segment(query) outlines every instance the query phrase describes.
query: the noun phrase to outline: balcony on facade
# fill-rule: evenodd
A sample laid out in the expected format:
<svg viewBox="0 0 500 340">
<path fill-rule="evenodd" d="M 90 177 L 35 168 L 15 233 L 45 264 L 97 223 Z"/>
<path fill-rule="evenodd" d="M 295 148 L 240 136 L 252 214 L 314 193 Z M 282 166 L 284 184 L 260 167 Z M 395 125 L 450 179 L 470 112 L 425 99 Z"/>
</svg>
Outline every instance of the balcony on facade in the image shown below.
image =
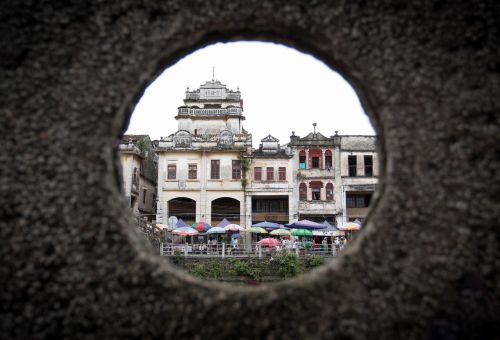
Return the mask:
<svg viewBox="0 0 500 340">
<path fill-rule="evenodd" d="M 334 168 L 332 167 L 330 168 L 326 168 L 322 169 L 320 168 L 298 169 L 297 171 L 298 177 L 303 177 L 304 179 L 311 178 L 321 178 L 330 179 L 334 178 Z"/>
<path fill-rule="evenodd" d="M 300 214 L 312 214 L 310 213 L 319 214 L 334 214 L 338 213 L 335 201 L 321 201 L 299 201 L 298 208 Z"/>
<path fill-rule="evenodd" d="M 215 116 L 238 115 L 241 115 L 242 109 L 238 107 L 222 108 L 200 108 L 182 107 L 178 107 L 178 116 L 190 115 L 195 116 L 202 116 L 206 115 Z"/>
<path fill-rule="evenodd" d="M 119 152 L 124 153 L 135 154 L 139 156 L 142 156 L 142 153 L 140 149 L 133 143 L 120 143 L 119 146 Z"/>
</svg>

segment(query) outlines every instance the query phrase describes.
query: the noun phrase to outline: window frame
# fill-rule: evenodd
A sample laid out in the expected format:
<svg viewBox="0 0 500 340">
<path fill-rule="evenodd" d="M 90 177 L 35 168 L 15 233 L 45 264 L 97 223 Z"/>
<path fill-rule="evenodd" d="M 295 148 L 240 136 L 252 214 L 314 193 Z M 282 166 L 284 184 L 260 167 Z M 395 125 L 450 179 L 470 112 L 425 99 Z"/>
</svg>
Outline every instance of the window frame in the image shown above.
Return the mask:
<svg viewBox="0 0 500 340">
<path fill-rule="evenodd" d="M 197 164 L 195 163 L 190 163 L 192 164 L 188 164 L 188 179 L 191 180 L 196 180 L 198 179 L 197 174 Z M 194 178 L 192 175 L 194 172 Z M 194 166 L 194 170 L 193 168 Z"/>
<path fill-rule="evenodd" d="M 357 155 L 348 155 L 348 173 L 349 177 L 356 177 L 357 175 Z M 351 161 L 354 160 L 354 162 Z"/>
<path fill-rule="evenodd" d="M 286 181 L 286 167 L 278 167 L 278 180 L 281 181 Z"/>
<path fill-rule="evenodd" d="M 371 155 L 364 155 L 364 166 L 365 176 L 369 177 L 373 177 L 373 156 Z M 369 162 L 366 161 L 369 160 Z M 369 172 L 368 170 L 369 168 Z"/>
<path fill-rule="evenodd" d="M 333 183 L 327 183 L 325 187 L 325 189 L 326 197 L 325 197 L 327 201 L 333 201 L 334 199 L 334 187 Z M 330 192 L 328 191 L 331 190 Z"/>
<path fill-rule="evenodd" d="M 177 178 L 177 168 L 176 164 L 168 164 L 167 167 L 167 180 L 176 180 Z M 173 170 L 173 172 L 172 171 L 171 173 L 171 167 Z M 173 173 L 173 177 L 172 176 L 172 172 Z"/>
<path fill-rule="evenodd" d="M 241 161 L 239 160 L 232 160 L 232 179 L 235 180 L 240 180 L 241 178 Z M 236 165 L 238 166 L 235 166 Z"/>
<path fill-rule="evenodd" d="M 213 180 L 219 180 L 220 178 L 220 160 L 211 160 L 210 179 Z"/>
<path fill-rule="evenodd" d="M 311 159 L 311 168 L 314 169 L 319 169 L 320 167 L 320 157 L 318 156 L 312 156 Z M 315 164 L 315 159 L 318 162 L 316 163 Z"/>
<path fill-rule="evenodd" d="M 274 167 L 266 167 L 266 181 L 274 181 Z"/>
<path fill-rule="evenodd" d="M 314 201 L 320 201 L 321 199 L 321 188 L 311 188 L 311 194 L 312 192 L 311 200 Z M 318 198 L 315 198 L 316 197 Z"/>
<path fill-rule="evenodd" d="M 262 167 L 254 167 L 254 180 L 257 181 L 262 181 Z"/>
</svg>

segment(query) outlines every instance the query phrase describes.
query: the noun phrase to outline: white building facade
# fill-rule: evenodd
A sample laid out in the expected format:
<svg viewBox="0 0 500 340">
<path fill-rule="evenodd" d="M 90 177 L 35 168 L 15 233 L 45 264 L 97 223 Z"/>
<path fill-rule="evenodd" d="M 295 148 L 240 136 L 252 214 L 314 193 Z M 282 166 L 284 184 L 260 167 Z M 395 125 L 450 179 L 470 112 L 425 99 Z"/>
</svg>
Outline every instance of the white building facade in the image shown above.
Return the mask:
<svg viewBox="0 0 500 340">
<path fill-rule="evenodd" d="M 167 224 L 167 218 L 174 216 L 182 218 L 188 225 L 202 220 L 213 226 L 225 218 L 244 227 L 266 220 L 283 224 L 302 219 L 307 219 L 319 222 L 327 221 L 334 225 L 341 225 L 356 219 L 363 220 L 366 216 L 371 198 L 378 181 L 378 164 L 375 146 L 375 136 L 342 136 L 337 134 L 327 137 L 316 131 L 316 123 L 313 132 L 302 138 L 293 133 L 288 144 L 282 147 L 277 139 L 269 135 L 262 140 L 259 149 L 252 149 L 252 135 L 243 130 L 243 102 L 240 91 L 232 91 L 218 81 L 212 80 L 207 82 L 194 91 L 187 90 L 183 105 L 179 107 L 177 116 L 178 128 L 176 132 L 158 141 L 156 149 L 158 156 L 158 199 L 157 222 Z"/>
<path fill-rule="evenodd" d="M 253 151 L 251 155 L 247 156 L 250 160 L 249 170 L 247 174 L 248 183 L 245 189 L 247 218 L 247 225 L 265 221 L 271 221 L 277 223 L 285 224 L 294 219 L 297 204 L 294 196 L 293 163 L 293 155 L 290 147 L 282 148 L 277 139 L 269 135 L 262 140 L 259 149 Z"/>
<path fill-rule="evenodd" d="M 159 158 L 158 187 L 158 220 L 165 222 L 165 218 L 172 216 L 183 219 L 188 225 L 200 220 L 214 225 L 224 218 L 241 225 L 245 226 L 245 200 L 241 162 L 244 155 L 251 151 L 252 136 L 243 129 L 242 123 L 245 118 L 242 114 L 243 104 L 239 90 L 232 91 L 218 81 L 213 80 L 207 82 L 194 91 L 187 90 L 184 105 L 179 107 L 177 116 L 178 128 L 177 132 L 159 141 L 157 151 Z"/>
</svg>

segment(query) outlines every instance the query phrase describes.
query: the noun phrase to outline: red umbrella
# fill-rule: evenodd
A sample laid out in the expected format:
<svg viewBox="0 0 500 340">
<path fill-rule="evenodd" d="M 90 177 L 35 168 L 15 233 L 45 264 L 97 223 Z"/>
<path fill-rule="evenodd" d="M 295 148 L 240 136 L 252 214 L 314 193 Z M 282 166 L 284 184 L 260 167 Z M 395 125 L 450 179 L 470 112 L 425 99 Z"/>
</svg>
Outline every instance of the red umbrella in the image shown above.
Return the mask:
<svg viewBox="0 0 500 340">
<path fill-rule="evenodd" d="M 278 239 L 270 238 L 265 238 L 261 240 L 257 243 L 263 247 L 275 247 L 281 245 L 281 243 Z"/>
</svg>

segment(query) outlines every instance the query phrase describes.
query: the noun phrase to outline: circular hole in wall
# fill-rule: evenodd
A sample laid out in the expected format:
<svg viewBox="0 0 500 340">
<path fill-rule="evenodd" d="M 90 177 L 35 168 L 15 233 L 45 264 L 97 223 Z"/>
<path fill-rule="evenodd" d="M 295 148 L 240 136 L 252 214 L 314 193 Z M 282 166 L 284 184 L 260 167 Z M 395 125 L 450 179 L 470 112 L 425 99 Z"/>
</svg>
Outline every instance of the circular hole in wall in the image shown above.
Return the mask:
<svg viewBox="0 0 500 340">
<path fill-rule="evenodd" d="M 197 276 L 210 279 L 255 283 L 265 280 L 279 280 L 305 272 L 320 264 L 335 260 L 361 230 L 378 182 L 379 168 L 374 131 L 352 87 L 337 73 L 315 58 L 282 45 L 258 42 L 239 42 L 211 45 L 194 52 L 164 71 L 146 90 L 136 106 L 120 146 L 124 193 L 134 218 L 134 224 L 151 242 L 160 255 Z"/>
</svg>

